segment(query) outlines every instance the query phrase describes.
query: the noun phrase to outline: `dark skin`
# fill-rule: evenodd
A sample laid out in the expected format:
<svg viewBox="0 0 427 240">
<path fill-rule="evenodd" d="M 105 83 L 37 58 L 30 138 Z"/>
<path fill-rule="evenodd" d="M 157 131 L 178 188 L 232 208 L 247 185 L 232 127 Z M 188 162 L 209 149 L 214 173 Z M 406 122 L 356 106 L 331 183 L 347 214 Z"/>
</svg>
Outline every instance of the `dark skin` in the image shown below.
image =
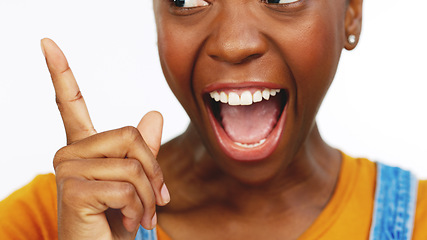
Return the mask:
<svg viewBox="0 0 427 240">
<path fill-rule="evenodd" d="M 166 176 L 171 177 L 170 183 L 177 186 L 172 188 L 173 202 L 160 211 L 160 225 L 169 233 L 179 239 L 190 239 L 195 236 L 202 236 L 206 239 L 226 239 L 232 236 L 236 239 L 259 239 L 266 233 L 273 234 L 272 239 L 296 239 L 310 226 L 328 202 L 331 196 L 338 177 L 341 155 L 322 141 L 314 120 L 321 102 L 333 79 L 342 48 L 353 49 L 346 41 L 348 33 L 360 34 L 362 1 L 304 1 L 286 8 L 274 7 L 266 8 L 265 4 L 255 1 L 214 1 L 208 6 L 183 11 L 170 6 L 164 1 L 154 1 L 154 7 L 158 29 L 159 50 L 164 73 L 171 88 L 192 119 L 192 126 L 178 139 L 162 147 L 159 157 L 170 160 L 160 163 L 168 166 L 177 161 L 190 161 L 180 164 L 172 173 L 166 172 Z M 253 79 L 278 83 L 290 90 L 288 126 L 285 130 L 278 147 L 266 161 L 252 165 L 236 163 L 221 151 L 208 123 L 201 93 L 204 86 L 217 82 L 249 81 Z M 170 149 L 175 145 L 188 145 L 182 153 Z M 194 152 L 193 156 L 188 157 L 188 152 Z M 201 184 L 189 184 L 196 181 Z M 181 179 L 185 171 L 186 177 Z"/>
<path fill-rule="evenodd" d="M 251 0 L 235 0 L 195 1 L 200 6 L 184 9 L 175 7 L 168 1 L 154 1 L 160 57 L 164 74 L 172 90 L 191 118 L 190 125 L 185 133 L 160 148 L 161 116 L 157 113 L 148 113 L 136 128 L 129 127 L 97 134 L 92 124 L 75 80 L 61 51 L 51 40 L 42 40 L 42 46 L 57 94 L 58 104 L 66 128 L 68 146 L 57 152 L 54 161 L 58 188 L 59 234 L 62 239 L 90 239 L 101 234 L 107 239 L 132 239 L 140 223 L 147 229 L 154 227 L 157 220 L 155 205 L 164 206 L 157 208 L 159 225 L 174 239 L 260 239 L 267 234 L 272 239 L 296 239 L 309 228 L 327 204 L 333 193 L 338 178 L 342 155 L 322 141 L 315 122 L 315 116 L 335 74 L 342 49 L 352 50 L 356 45 L 347 42 L 348 34 L 361 35 L 362 0 L 346 0 L 320 1 L 302 0 L 288 4 L 275 5 Z M 251 162 L 238 161 L 222 150 L 209 122 L 203 94 L 206 87 L 216 83 L 239 84 L 275 84 L 288 92 L 287 120 L 277 146 L 272 153 L 262 159 Z M 167 205 L 169 200 L 163 185 L 165 181 L 168 187 L 172 201 Z"/>
<path fill-rule="evenodd" d="M 167 150 L 175 150 L 174 157 L 165 152 L 167 161 L 160 161 L 162 169 L 171 169 L 171 171 L 164 170 L 173 201 L 165 207 L 158 209 L 160 226 L 175 239 L 192 239 L 196 236 L 203 236 L 203 239 L 260 239 L 267 233 L 273 239 L 295 239 L 299 236 L 309 227 L 329 201 L 336 183 L 340 164 L 340 155 L 335 149 L 318 149 L 319 155 L 312 159 L 326 161 L 322 163 L 315 162 L 311 168 L 305 168 L 296 162 L 287 167 L 287 173 L 282 173 L 270 181 L 255 186 L 241 183 L 230 177 L 213 164 L 208 162 L 195 164 L 196 156 L 185 161 L 181 161 L 186 155 L 186 149 L 181 150 L 172 142 L 163 146 L 159 155 L 161 159 L 164 147 Z M 184 135 L 174 141 L 186 141 L 185 136 L 195 130 L 188 129 Z M 292 173 L 292 169 L 301 169 L 298 174 Z M 191 144 L 183 144 L 191 148 Z M 181 160 L 177 166 L 176 161 Z"/>
</svg>

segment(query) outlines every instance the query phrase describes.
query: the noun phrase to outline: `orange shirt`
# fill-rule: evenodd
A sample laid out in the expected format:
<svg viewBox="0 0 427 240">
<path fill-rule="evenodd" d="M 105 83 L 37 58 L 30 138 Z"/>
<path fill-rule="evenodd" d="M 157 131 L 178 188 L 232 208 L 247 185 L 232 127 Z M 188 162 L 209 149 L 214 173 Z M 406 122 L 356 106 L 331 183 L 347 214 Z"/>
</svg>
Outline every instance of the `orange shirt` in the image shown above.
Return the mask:
<svg viewBox="0 0 427 240">
<path fill-rule="evenodd" d="M 376 177 L 376 164 L 366 159 L 355 159 L 343 154 L 343 160 L 340 175 L 335 191 L 330 201 L 315 222 L 299 239 L 303 240 L 320 239 L 328 240 L 357 239 L 368 239 L 372 217 Z M 30 184 L 15 192 L 0 203 L 0 239 L 57 239 L 57 209 L 55 176 L 51 174 L 37 176 Z M 427 239 L 427 216 L 427 181 L 419 181 L 413 240 L 423 240 Z M 158 240 L 170 240 L 166 233 L 157 225 Z"/>
</svg>

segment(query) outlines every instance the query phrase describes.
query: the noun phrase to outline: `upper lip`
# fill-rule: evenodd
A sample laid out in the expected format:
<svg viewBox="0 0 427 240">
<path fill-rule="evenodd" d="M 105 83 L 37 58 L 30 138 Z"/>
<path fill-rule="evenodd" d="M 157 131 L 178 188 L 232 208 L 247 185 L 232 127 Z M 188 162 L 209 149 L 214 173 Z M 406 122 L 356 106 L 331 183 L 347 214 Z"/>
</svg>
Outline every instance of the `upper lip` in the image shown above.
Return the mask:
<svg viewBox="0 0 427 240">
<path fill-rule="evenodd" d="M 270 82 L 258 81 L 238 82 L 232 81 L 229 81 L 225 82 L 217 82 L 207 85 L 202 91 L 202 95 L 208 94 L 213 91 L 215 91 L 227 89 L 235 89 L 253 87 L 263 89 L 261 88 L 280 89 L 286 89 L 285 87 L 280 85 L 280 84 Z"/>
</svg>

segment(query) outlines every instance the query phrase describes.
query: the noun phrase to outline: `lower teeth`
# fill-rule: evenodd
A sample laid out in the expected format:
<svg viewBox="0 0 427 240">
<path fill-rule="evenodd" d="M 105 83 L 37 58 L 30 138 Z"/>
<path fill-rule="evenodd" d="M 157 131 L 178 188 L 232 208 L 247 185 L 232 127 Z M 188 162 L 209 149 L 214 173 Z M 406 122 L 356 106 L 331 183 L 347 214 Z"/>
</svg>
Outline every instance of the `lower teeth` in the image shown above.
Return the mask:
<svg viewBox="0 0 427 240">
<path fill-rule="evenodd" d="M 253 148 L 259 146 L 265 142 L 266 140 L 267 139 L 263 139 L 261 140 L 257 143 L 249 144 L 237 142 L 233 142 L 237 145 L 245 148 Z"/>
</svg>

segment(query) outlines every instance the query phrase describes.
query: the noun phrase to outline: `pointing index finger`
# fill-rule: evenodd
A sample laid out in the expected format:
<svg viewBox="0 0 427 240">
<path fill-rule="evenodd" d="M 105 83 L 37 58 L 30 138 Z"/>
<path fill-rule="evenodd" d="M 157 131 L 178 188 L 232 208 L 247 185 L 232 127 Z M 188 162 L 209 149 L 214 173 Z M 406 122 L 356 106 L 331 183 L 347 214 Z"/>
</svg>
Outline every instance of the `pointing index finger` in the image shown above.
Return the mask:
<svg viewBox="0 0 427 240">
<path fill-rule="evenodd" d="M 90 136 L 96 133 L 92 123 L 84 100 L 77 83 L 65 57 L 63 53 L 57 45 L 50 39 L 45 38 L 41 40 L 41 45 L 43 53 L 45 56 L 47 65 L 50 72 L 56 95 L 56 100 L 64 125 L 67 137 L 67 144 L 70 144 L 74 142 Z"/>
</svg>

